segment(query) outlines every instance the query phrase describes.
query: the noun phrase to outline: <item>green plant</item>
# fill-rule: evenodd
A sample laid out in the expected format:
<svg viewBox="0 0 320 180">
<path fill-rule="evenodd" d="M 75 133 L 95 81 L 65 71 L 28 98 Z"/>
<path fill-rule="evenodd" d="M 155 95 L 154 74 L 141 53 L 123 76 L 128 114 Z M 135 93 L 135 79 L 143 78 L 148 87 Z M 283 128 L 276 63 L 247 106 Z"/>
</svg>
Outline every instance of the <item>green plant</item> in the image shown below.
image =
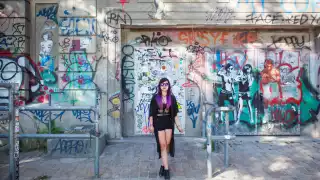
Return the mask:
<svg viewBox="0 0 320 180">
<path fill-rule="evenodd" d="M 63 128 L 57 127 L 54 120 L 53 122 L 52 120 L 51 125 L 51 133 L 54 134 L 60 134 L 64 133 L 64 132 Z M 38 133 L 39 134 L 47 134 L 49 133 L 48 129 L 49 129 L 49 127 L 44 129 L 39 130 Z"/>
<path fill-rule="evenodd" d="M 40 176 L 33 179 L 34 180 L 48 180 L 50 177 L 46 175 L 42 176 Z"/>
<path fill-rule="evenodd" d="M 215 146 L 214 141 L 215 140 L 211 140 L 212 153 L 213 152 L 214 152 L 215 148 L 214 144 Z M 207 142 L 205 142 L 203 148 L 205 151 L 207 148 Z"/>
</svg>

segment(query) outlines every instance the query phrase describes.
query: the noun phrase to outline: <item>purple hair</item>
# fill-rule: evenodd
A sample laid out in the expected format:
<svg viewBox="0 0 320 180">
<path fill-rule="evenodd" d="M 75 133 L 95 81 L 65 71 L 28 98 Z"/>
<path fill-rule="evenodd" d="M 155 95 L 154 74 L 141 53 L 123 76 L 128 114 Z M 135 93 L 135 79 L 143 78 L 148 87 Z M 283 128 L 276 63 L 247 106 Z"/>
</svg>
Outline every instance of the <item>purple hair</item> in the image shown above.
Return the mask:
<svg viewBox="0 0 320 180">
<path fill-rule="evenodd" d="M 172 103 L 171 94 L 171 86 L 170 82 L 167 78 L 163 78 L 161 79 L 160 79 L 157 90 L 156 100 L 158 105 L 161 108 L 159 109 L 163 109 L 162 97 L 161 84 L 167 81 L 168 83 L 167 99 L 167 102 L 166 109 L 170 109 L 168 108 L 170 107 Z"/>
</svg>

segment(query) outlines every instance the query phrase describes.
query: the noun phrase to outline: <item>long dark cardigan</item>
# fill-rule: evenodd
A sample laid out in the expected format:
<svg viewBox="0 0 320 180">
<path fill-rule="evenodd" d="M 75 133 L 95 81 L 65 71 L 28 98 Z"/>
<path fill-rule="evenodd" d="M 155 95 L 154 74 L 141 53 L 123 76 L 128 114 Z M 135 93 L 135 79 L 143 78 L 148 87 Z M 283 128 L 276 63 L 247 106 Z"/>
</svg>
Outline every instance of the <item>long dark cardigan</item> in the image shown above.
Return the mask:
<svg viewBox="0 0 320 180">
<path fill-rule="evenodd" d="M 176 99 L 174 95 L 171 95 L 172 100 L 172 104 L 170 110 L 172 125 L 173 125 L 172 136 L 170 143 L 169 149 L 169 153 L 171 157 L 174 157 L 175 151 L 174 135 L 174 131 L 175 117 L 177 116 L 178 112 L 178 105 Z M 159 107 L 156 101 L 156 95 L 154 95 L 151 100 L 149 112 L 149 117 L 152 116 L 153 118 L 153 125 L 156 120 L 157 122 L 157 115 L 159 108 Z M 159 160 L 161 157 L 161 153 L 159 140 L 158 135 L 158 131 L 157 127 L 154 127 L 154 133 L 157 145 L 157 151 L 159 155 Z"/>
</svg>

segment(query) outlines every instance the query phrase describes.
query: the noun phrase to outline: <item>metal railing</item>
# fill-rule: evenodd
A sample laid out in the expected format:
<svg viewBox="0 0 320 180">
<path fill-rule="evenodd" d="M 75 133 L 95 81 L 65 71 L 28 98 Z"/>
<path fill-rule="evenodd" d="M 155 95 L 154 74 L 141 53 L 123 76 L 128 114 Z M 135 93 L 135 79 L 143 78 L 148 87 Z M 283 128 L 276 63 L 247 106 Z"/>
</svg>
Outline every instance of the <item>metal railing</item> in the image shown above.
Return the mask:
<svg viewBox="0 0 320 180">
<path fill-rule="evenodd" d="M 231 135 L 229 129 L 229 116 L 228 112 L 235 112 L 235 108 L 233 106 L 225 107 L 217 107 L 216 105 L 212 104 L 210 105 L 214 105 L 206 112 L 206 117 L 205 115 L 207 126 L 206 125 L 207 137 L 207 170 L 208 178 L 212 178 L 212 164 L 211 160 L 212 148 L 212 140 L 224 140 L 224 165 L 226 169 L 229 165 L 229 140 L 234 139 L 237 137 L 235 135 Z M 225 112 L 225 121 L 226 127 L 225 125 L 226 134 L 224 135 L 212 135 L 212 114 L 218 113 L 216 112 L 221 112 L 219 113 Z"/>
<path fill-rule="evenodd" d="M 95 146 L 94 165 L 95 177 L 98 178 L 99 176 L 99 160 L 100 156 L 99 149 L 99 139 L 100 135 L 99 128 L 99 107 L 100 95 L 102 94 L 98 89 L 96 96 L 96 106 L 56 106 L 58 105 L 51 106 L 51 93 L 50 95 L 49 106 L 35 107 L 30 106 L 20 107 L 14 107 L 14 96 L 17 92 L 17 86 L 15 92 L 12 84 L 1 84 L 0 82 L 0 87 L 9 89 L 8 102 L 8 108 L 0 108 L 0 110 L 4 110 L 9 111 L 9 135 L 5 134 L 0 134 L 0 138 L 9 138 L 9 148 L 10 155 L 9 170 L 9 179 L 19 179 L 19 138 L 32 138 L 57 139 L 61 138 L 66 139 L 88 139 L 94 136 L 95 138 Z M 51 134 L 51 111 L 72 111 L 74 110 L 93 111 L 94 113 L 95 132 L 90 131 L 90 134 Z M 34 110 L 43 111 L 49 111 L 50 118 L 48 123 L 49 129 L 49 134 L 19 134 L 19 113 L 23 111 L 36 111 Z M 14 122 L 13 117 L 16 117 Z"/>
</svg>

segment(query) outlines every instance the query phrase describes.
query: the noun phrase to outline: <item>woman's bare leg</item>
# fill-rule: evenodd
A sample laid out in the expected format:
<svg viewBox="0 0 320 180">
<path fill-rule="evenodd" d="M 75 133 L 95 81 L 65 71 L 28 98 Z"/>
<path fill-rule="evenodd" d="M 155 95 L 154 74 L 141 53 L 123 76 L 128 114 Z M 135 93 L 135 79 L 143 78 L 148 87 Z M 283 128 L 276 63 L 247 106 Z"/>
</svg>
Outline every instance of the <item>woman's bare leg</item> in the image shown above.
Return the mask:
<svg viewBox="0 0 320 180">
<path fill-rule="evenodd" d="M 168 152 L 170 151 L 169 147 L 170 149 L 170 144 L 172 136 L 172 129 L 166 129 L 165 132 L 166 143 L 167 147 L 166 145 L 167 149 L 167 153 Z M 167 165 L 167 166 L 164 166 L 166 170 L 168 170 L 168 163 L 167 162 Z M 168 162 L 168 155 L 167 154 L 167 158 L 166 163 L 167 161 Z"/>
<path fill-rule="evenodd" d="M 167 146 L 165 134 L 165 131 L 158 131 L 158 136 L 160 145 L 161 157 L 162 163 L 165 169 L 169 168 L 168 167 L 168 161 Z"/>
</svg>

